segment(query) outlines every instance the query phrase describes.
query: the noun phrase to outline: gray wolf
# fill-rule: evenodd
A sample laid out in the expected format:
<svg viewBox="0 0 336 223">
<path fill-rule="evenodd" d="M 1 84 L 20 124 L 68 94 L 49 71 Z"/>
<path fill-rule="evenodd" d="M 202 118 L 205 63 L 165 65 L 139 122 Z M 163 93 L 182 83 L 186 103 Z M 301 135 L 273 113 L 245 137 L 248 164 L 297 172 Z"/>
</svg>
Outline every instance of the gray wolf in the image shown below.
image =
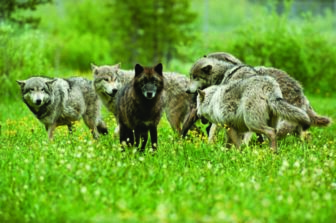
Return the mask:
<svg viewBox="0 0 336 223">
<path fill-rule="evenodd" d="M 164 89 L 163 68 L 161 62 L 159 64 L 153 67 L 144 67 L 138 64 L 135 65 L 135 75 L 131 82 L 127 83 L 122 89 L 118 90 L 117 97 L 117 105 L 118 111 L 117 115 L 119 124 L 120 143 L 123 145 L 127 144 L 133 146 L 135 137 L 135 145 L 138 149 L 141 140 L 140 152 L 144 152 L 148 137 L 148 131 L 150 134 L 153 151 L 157 150 L 157 142 L 158 138 L 157 133 L 157 125 L 158 125 L 162 115 L 164 106 L 164 100 L 163 95 Z"/>
<path fill-rule="evenodd" d="M 26 80 L 18 80 L 17 82 L 21 88 L 22 100 L 28 107 L 38 120 L 44 124 L 47 131 L 49 139 L 53 139 L 53 134 L 56 126 L 67 125 L 70 133 L 72 132 L 73 121 L 78 121 L 82 117 L 85 123 L 91 131 L 94 138 L 96 139 L 99 137 L 99 133 L 103 134 L 107 134 L 108 132 L 105 124 L 101 118 L 100 111 L 100 102 L 92 86 L 92 82 L 86 79 L 79 77 L 68 78 L 68 79 L 44 77 L 32 77 Z"/>
<path fill-rule="evenodd" d="M 191 82 L 187 92 L 191 93 L 195 93 L 197 89 L 203 89 L 209 86 L 221 84 L 230 82 L 232 80 L 236 80 L 251 75 L 270 76 L 276 79 L 280 86 L 284 100 L 291 104 L 304 110 L 309 116 L 312 126 L 327 126 L 331 121 L 328 117 L 320 116 L 314 111 L 305 95 L 304 94 L 302 86 L 285 72 L 276 68 L 259 66 L 253 68 L 246 65 L 229 53 L 219 52 L 217 53 L 212 53 L 196 61 L 192 67 L 190 73 Z M 284 120 L 279 123 L 277 130 L 277 137 L 282 138 L 290 134 L 294 134 L 302 137 L 307 132 L 302 132 L 302 127 L 296 124 L 291 123 L 285 120 Z M 191 124 L 185 123 L 185 127 Z"/>
<path fill-rule="evenodd" d="M 247 132 L 253 132 L 264 135 L 269 139 L 271 148 L 277 153 L 276 132 L 276 127 L 278 123 L 278 119 L 281 118 L 292 122 L 299 123 L 304 129 L 308 128 L 310 124 L 310 120 L 305 111 L 286 102 L 283 98 L 279 84 L 272 78 L 268 76 L 260 76 L 256 75 L 243 79 L 232 81 L 224 85 L 217 85 L 211 86 L 203 90 L 198 90 L 197 103 L 197 116 L 205 118 L 211 122 L 217 124 L 221 124 L 228 127 L 227 133 L 229 137 L 227 144 L 233 143 L 238 149 L 240 147 L 243 134 Z"/>
<path fill-rule="evenodd" d="M 181 133 L 182 126 L 190 112 L 192 100 L 192 95 L 186 93 L 185 90 L 189 85 L 190 79 L 184 75 L 172 72 L 163 72 L 164 86 L 164 108 L 168 121 L 175 132 Z M 134 70 L 124 70 L 120 69 L 120 64 L 112 65 L 106 65 L 98 66 L 91 63 L 91 67 L 94 78 L 94 86 L 95 90 L 99 96 L 106 108 L 116 116 L 117 115 L 116 94 L 121 88 L 131 81 L 134 76 Z M 115 133 L 119 131 L 117 126 Z"/>
</svg>

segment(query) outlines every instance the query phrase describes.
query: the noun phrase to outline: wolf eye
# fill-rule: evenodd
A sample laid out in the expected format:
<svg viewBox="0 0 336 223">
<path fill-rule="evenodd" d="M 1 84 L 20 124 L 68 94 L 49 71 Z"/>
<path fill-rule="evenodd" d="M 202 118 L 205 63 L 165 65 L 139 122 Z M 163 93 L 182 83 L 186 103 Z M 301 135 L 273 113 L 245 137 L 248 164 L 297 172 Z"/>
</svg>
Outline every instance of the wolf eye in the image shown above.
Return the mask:
<svg viewBox="0 0 336 223">
<path fill-rule="evenodd" d="M 110 79 L 106 77 L 104 78 L 103 79 L 103 80 L 108 82 L 109 80 Z"/>
</svg>

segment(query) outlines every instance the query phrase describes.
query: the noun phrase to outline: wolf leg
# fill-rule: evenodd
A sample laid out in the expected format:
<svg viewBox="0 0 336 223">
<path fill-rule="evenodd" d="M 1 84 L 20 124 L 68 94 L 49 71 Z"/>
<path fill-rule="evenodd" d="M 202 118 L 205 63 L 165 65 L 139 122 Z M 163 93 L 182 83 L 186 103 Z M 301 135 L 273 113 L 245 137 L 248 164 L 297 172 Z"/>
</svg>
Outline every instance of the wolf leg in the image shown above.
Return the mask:
<svg viewBox="0 0 336 223">
<path fill-rule="evenodd" d="M 48 133 L 49 140 L 53 140 L 54 132 L 55 129 L 57 125 L 55 124 L 57 123 L 54 123 L 50 125 L 46 125 L 45 127 Z"/>
<path fill-rule="evenodd" d="M 86 114 L 84 114 L 83 117 L 84 122 L 89 129 L 90 129 L 94 139 L 98 139 L 99 137 L 99 135 L 96 122 L 94 117 L 92 117 Z"/>
<path fill-rule="evenodd" d="M 180 118 L 178 114 L 174 115 L 176 113 L 173 111 L 168 111 L 168 110 L 167 108 L 166 115 L 167 119 L 170 124 L 170 125 L 174 131 L 175 131 L 180 134 L 181 134 L 181 123 Z M 174 114 L 171 114 L 172 113 Z"/>
<path fill-rule="evenodd" d="M 216 134 L 217 130 L 218 129 L 216 124 L 212 123 L 209 131 L 208 143 L 214 143 L 216 139 L 214 138 L 216 138 Z"/>
<path fill-rule="evenodd" d="M 150 130 L 150 132 L 152 147 L 153 151 L 156 151 L 157 149 L 157 143 L 158 139 L 157 132 L 157 127 L 155 126 L 151 126 L 149 130 Z"/>
<path fill-rule="evenodd" d="M 292 133 L 294 133 L 295 135 L 296 130 L 299 125 L 298 124 L 289 122 L 285 120 L 281 120 L 278 125 L 277 128 L 277 138 L 280 139 L 284 138 L 288 135 Z M 301 135 L 301 131 L 299 130 L 298 129 L 298 134 Z M 301 127 L 300 129 L 302 129 Z"/>
<path fill-rule="evenodd" d="M 175 95 L 178 97 L 174 97 L 169 101 L 165 103 L 167 103 L 165 111 L 166 111 L 166 114 L 168 121 L 173 129 L 175 131 L 179 134 L 181 135 L 182 133 L 182 128 L 184 123 L 188 118 L 190 110 L 191 112 L 191 107 L 189 99 L 189 95 L 188 95 L 184 93 L 183 94 Z"/>
<path fill-rule="evenodd" d="M 261 126 L 257 128 L 256 127 L 250 128 L 250 130 L 260 134 L 264 134 L 269 140 L 269 144 L 272 150 L 276 153 L 278 152 L 277 149 L 276 132 L 274 128 L 267 126 Z"/>
<path fill-rule="evenodd" d="M 126 126 L 122 124 L 119 124 L 120 128 L 119 135 L 120 143 L 123 147 L 126 146 L 133 146 L 134 142 L 134 137 L 132 129 L 130 129 Z"/>
<path fill-rule="evenodd" d="M 229 138 L 227 142 L 227 143 L 232 142 L 235 146 L 238 150 L 239 149 L 242 141 L 241 133 L 240 135 L 234 128 L 230 127 L 227 129 L 227 133 Z"/>
<path fill-rule="evenodd" d="M 185 137 L 190 128 L 193 126 L 198 119 L 197 114 L 197 110 L 196 108 L 192 108 L 190 112 L 188 117 L 187 118 L 185 122 L 184 120 L 183 126 L 181 132 L 182 137 Z"/>
<path fill-rule="evenodd" d="M 252 137 L 253 133 L 254 132 L 248 132 L 244 134 L 243 137 L 243 144 L 248 145 Z M 258 138 L 259 140 L 259 137 Z"/>
</svg>

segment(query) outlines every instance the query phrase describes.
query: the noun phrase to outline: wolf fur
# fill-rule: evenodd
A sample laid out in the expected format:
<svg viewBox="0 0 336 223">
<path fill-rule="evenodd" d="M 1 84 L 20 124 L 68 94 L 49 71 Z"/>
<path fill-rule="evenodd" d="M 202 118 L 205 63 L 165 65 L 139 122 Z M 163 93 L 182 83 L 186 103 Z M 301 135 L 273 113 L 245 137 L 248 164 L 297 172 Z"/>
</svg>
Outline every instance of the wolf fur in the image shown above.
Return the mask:
<svg viewBox="0 0 336 223">
<path fill-rule="evenodd" d="M 100 102 L 92 86 L 92 82 L 86 79 L 79 77 L 75 77 L 67 79 L 44 77 L 32 77 L 26 80 L 18 80 L 17 83 L 21 86 L 22 99 L 23 101 L 40 122 L 44 124 L 47 131 L 49 139 L 53 139 L 54 130 L 58 126 L 67 125 L 70 133 L 72 132 L 72 126 L 74 121 L 78 121 L 82 117 L 85 123 L 91 131 L 94 138 L 97 139 L 100 133 L 107 134 L 108 132 L 105 124 L 101 118 L 100 111 Z"/>
<path fill-rule="evenodd" d="M 271 148 L 277 153 L 276 134 L 276 126 L 280 117 L 291 122 L 299 123 L 304 129 L 308 128 L 310 124 L 310 120 L 305 111 L 286 102 L 283 98 L 279 84 L 272 78 L 268 76 L 260 76 L 256 75 L 243 79 L 232 81 L 225 85 L 215 85 L 199 91 L 197 98 L 197 116 L 207 118 L 211 123 L 226 125 L 228 128 L 227 132 L 229 137 L 228 143 L 233 143 L 238 149 L 241 144 L 242 134 L 250 131 L 265 135 L 269 139 Z"/>
<path fill-rule="evenodd" d="M 141 139 L 141 146 L 140 151 L 143 152 L 145 148 L 148 138 L 148 132 L 150 132 L 152 147 L 154 151 L 157 149 L 157 142 L 158 138 L 157 133 L 157 126 L 161 118 L 164 106 L 164 100 L 163 96 L 164 90 L 164 81 L 161 62 L 154 67 L 144 67 L 138 64 L 135 65 L 135 75 L 131 82 L 127 83 L 122 89 L 118 90 L 117 97 L 117 105 L 118 111 L 117 115 L 120 129 L 120 142 L 123 146 L 125 144 L 134 145 L 134 137 L 135 135 L 135 146 L 139 147 Z M 134 136 L 133 134 L 134 129 Z"/>
<path fill-rule="evenodd" d="M 310 105 L 308 100 L 304 94 L 302 86 L 285 72 L 276 68 L 259 66 L 253 68 L 242 63 L 231 54 L 218 52 L 210 54 L 196 61 L 192 67 L 190 72 L 190 76 L 192 80 L 188 90 L 189 93 L 195 93 L 197 89 L 203 89 L 212 85 L 225 84 L 230 81 L 245 78 L 251 75 L 270 76 L 276 79 L 280 86 L 284 100 L 291 104 L 304 110 L 309 116 L 312 126 L 319 126 L 321 127 L 326 126 L 331 122 L 330 118 L 318 115 Z M 285 120 L 281 120 L 277 129 L 277 137 L 282 138 L 291 133 L 302 136 L 306 133 L 302 131 L 302 127 L 296 124 L 291 123 Z"/>
<path fill-rule="evenodd" d="M 187 118 L 191 108 L 190 106 L 192 101 L 192 95 L 186 93 L 185 90 L 189 84 L 189 79 L 184 75 L 172 72 L 163 72 L 164 84 L 164 106 L 167 118 L 173 130 L 179 133 L 181 133 L 182 126 Z M 91 63 L 91 67 L 94 78 L 94 86 L 96 91 L 106 108 L 116 116 L 117 115 L 116 92 L 132 80 L 134 76 L 134 70 L 124 70 L 120 69 L 120 64 L 98 66 Z M 118 126 L 114 132 L 118 134 Z"/>
</svg>

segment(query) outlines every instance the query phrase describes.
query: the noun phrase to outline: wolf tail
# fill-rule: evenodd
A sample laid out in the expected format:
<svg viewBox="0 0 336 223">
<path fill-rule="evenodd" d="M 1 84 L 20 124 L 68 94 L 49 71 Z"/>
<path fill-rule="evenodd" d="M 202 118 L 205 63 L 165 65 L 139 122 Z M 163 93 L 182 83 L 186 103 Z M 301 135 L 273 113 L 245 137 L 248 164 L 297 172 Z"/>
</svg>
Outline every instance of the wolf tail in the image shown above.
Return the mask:
<svg viewBox="0 0 336 223">
<path fill-rule="evenodd" d="M 318 126 L 323 127 L 327 126 L 331 123 L 331 119 L 328 117 L 323 116 L 319 116 L 313 109 L 310 105 L 309 105 L 306 111 L 311 121 L 311 125 L 314 126 Z"/>
<path fill-rule="evenodd" d="M 303 130 L 305 130 L 309 128 L 311 124 L 311 121 L 307 113 L 303 110 L 288 103 L 284 100 L 281 98 L 275 98 L 277 99 L 271 101 L 269 104 L 271 108 L 272 112 L 273 112 L 284 119 L 290 121 L 298 123 L 301 125 Z"/>
</svg>

